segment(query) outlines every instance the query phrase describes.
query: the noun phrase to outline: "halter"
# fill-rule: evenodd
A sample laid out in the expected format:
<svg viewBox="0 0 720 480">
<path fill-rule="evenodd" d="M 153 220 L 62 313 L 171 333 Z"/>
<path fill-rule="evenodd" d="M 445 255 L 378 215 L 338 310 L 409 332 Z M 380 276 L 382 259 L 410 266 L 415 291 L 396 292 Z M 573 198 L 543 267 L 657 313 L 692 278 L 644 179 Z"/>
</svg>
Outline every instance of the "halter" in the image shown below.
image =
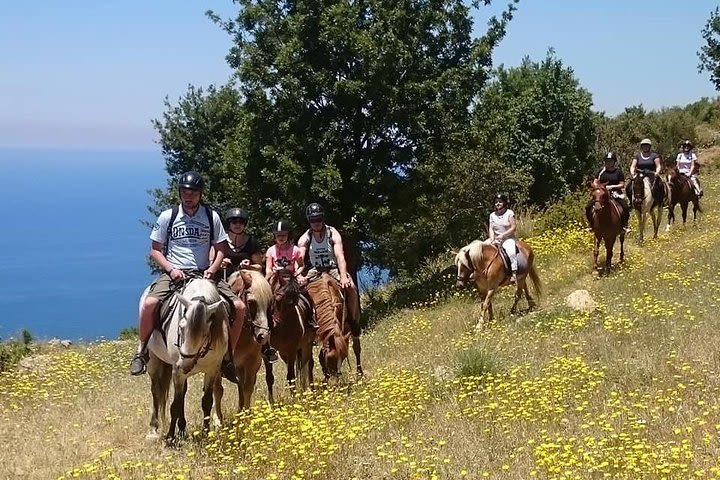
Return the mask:
<svg viewBox="0 0 720 480">
<path fill-rule="evenodd" d="M 180 322 L 178 322 L 178 341 L 174 344 L 178 349 L 179 356 L 184 359 L 194 359 L 191 370 L 199 360 L 203 358 L 212 350 L 211 345 L 211 339 L 209 330 L 204 339 L 205 343 L 195 354 L 186 354 L 182 352 L 182 346 L 184 343 L 184 334 L 180 327 Z M 206 305 L 208 304 L 204 296 L 199 296 L 191 298 L 191 301 L 198 301 Z"/>
<path fill-rule="evenodd" d="M 476 269 L 468 250 L 465 250 L 465 258 L 466 258 L 472 272 L 474 272 Z M 469 280 L 469 274 L 467 279 L 465 279 L 461 278 L 459 274 L 456 276 L 456 280 L 461 282 L 465 282 Z"/>
</svg>

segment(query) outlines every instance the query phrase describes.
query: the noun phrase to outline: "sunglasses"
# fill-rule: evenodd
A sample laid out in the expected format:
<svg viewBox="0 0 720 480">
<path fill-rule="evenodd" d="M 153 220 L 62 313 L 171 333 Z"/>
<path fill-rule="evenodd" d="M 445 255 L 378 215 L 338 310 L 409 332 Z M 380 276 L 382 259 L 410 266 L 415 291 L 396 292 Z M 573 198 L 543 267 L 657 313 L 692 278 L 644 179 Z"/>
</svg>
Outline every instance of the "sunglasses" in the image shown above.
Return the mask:
<svg viewBox="0 0 720 480">
<path fill-rule="evenodd" d="M 324 219 L 322 217 L 320 218 L 311 218 L 309 221 L 309 223 L 313 224 L 318 223 L 322 223 Z"/>
<path fill-rule="evenodd" d="M 241 224 L 245 225 L 246 223 L 244 220 L 240 219 L 230 219 L 229 222 L 231 224 Z"/>
</svg>

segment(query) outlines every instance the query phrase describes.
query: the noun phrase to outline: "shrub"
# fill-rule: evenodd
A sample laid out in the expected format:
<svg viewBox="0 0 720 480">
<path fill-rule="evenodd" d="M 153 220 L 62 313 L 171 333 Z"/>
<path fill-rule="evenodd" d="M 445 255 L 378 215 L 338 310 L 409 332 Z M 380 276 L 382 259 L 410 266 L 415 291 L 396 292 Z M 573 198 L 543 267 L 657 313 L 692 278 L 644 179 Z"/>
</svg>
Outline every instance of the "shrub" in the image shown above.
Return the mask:
<svg viewBox="0 0 720 480">
<path fill-rule="evenodd" d="M 8 370 L 16 365 L 19 360 L 31 352 L 30 346 L 33 340 L 32 335 L 27 329 L 23 329 L 21 333 L 22 341 L 15 340 L 11 340 L 0 343 L 0 372 Z"/>
<path fill-rule="evenodd" d="M 475 347 L 459 353 L 457 359 L 457 370 L 458 376 L 463 377 L 473 376 L 477 377 L 485 375 L 489 373 L 498 373 L 501 362 L 495 352 Z"/>
</svg>

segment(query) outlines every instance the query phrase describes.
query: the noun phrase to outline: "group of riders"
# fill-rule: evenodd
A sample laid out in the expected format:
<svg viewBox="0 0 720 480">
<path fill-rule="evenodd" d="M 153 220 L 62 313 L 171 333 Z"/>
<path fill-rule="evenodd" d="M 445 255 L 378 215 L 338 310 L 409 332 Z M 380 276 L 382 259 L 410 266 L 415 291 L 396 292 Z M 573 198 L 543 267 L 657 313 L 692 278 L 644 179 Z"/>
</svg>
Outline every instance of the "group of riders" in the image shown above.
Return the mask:
<svg viewBox="0 0 720 480">
<path fill-rule="evenodd" d="M 633 157 L 629 169 L 630 176 L 633 180 L 638 174 L 647 177 L 650 181 L 653 196 L 662 206 L 668 202 L 668 187 L 662 176 L 663 165 L 660 155 L 652 149 L 652 143 L 650 139 L 646 138 L 640 142 L 640 152 Z M 595 176 L 598 182 L 604 185 L 613 199 L 617 201 L 622 209 L 622 227 L 627 231 L 630 214 L 630 205 L 632 201 L 632 182 L 625 182 L 625 176 L 618 166 L 618 158 L 616 152 L 608 152 L 604 159 L 604 165 Z M 688 180 L 698 198 L 702 197 L 703 191 L 699 183 L 696 171 L 698 165 L 693 143 L 689 140 L 681 142 L 681 149 L 676 158 L 674 166 L 677 174 Z M 586 215 L 590 224 L 592 224 L 592 201 L 586 205 Z"/>
<path fill-rule="evenodd" d="M 510 266 L 510 283 L 516 282 L 518 268 L 516 238 L 515 232 L 516 226 L 514 212 L 508 208 L 508 197 L 502 194 L 498 194 L 493 198 L 494 210 L 490 215 L 488 229 L 488 242 L 502 247 L 508 258 Z M 597 173 L 594 178 L 604 185 L 613 199 L 617 200 L 622 212 L 622 226 L 627 232 L 630 214 L 630 203 L 632 199 L 632 182 L 626 182 L 624 174 L 618 165 L 618 155 L 611 151 L 604 158 L 604 165 Z M 630 177 L 634 178 L 638 175 L 646 176 L 650 181 L 653 195 L 660 203 L 667 202 L 668 193 L 667 186 L 662 176 L 663 165 L 659 154 L 652 149 L 652 141 L 646 138 L 640 142 L 640 152 L 633 157 L 629 169 Z M 675 159 L 675 168 L 678 175 L 687 178 L 698 198 L 702 198 L 703 192 L 696 174 L 697 160 L 693 144 L 689 139 L 681 142 L 681 150 Z M 586 206 L 587 221 L 592 225 L 592 200 Z"/>
<path fill-rule="evenodd" d="M 228 350 L 223 367 L 224 376 L 232 379 L 234 369 L 230 359 L 240 336 L 247 311 L 246 305 L 227 283 L 228 275 L 238 269 L 264 270 L 266 278 L 270 280 L 279 273 L 292 276 L 302 288 L 325 272 L 334 278 L 348 303 L 359 302 L 357 289 L 347 267 L 341 236 L 335 228 L 325 223 L 325 211 L 319 203 L 309 203 L 305 212 L 309 227 L 295 245 L 290 240 L 290 223 L 281 219 L 273 225 L 274 244 L 264 253 L 259 241 L 246 231 L 249 219 L 248 213 L 242 208 L 229 208 L 222 221 L 219 214 L 202 203 L 204 183 L 202 176 L 198 172 L 190 171 L 180 176 L 178 184 L 180 205 L 162 212 L 152 228 L 150 257 L 164 272 L 152 283 L 140 309 L 138 346 L 130 365 L 130 373 L 135 376 L 145 373 L 148 360 L 148 342 L 157 324 L 161 304 L 171 296 L 188 278 L 213 279 L 221 296 L 231 305 Z M 267 338 L 261 351 L 268 362 L 275 362 L 279 357 Z M 309 320 L 310 328 L 317 328 L 314 318 Z"/>
</svg>

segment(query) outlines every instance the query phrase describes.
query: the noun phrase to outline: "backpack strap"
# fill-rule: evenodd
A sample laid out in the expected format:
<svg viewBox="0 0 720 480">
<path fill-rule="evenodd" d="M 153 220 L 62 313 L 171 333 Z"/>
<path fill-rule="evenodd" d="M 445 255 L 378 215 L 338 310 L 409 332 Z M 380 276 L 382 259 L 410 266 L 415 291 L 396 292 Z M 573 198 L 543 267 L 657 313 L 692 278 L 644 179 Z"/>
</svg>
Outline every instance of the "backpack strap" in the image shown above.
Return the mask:
<svg viewBox="0 0 720 480">
<path fill-rule="evenodd" d="M 172 227 L 177 216 L 179 212 L 179 206 L 175 205 L 172 209 L 171 216 L 167 227 L 166 234 L 166 238 L 164 248 L 164 256 L 167 258 L 169 246 L 169 243 L 172 231 Z"/>
<path fill-rule="evenodd" d="M 214 238 L 214 224 L 213 211 L 209 206 L 205 205 L 203 205 L 205 208 L 209 223 L 209 233 L 210 235 L 209 242 L 211 246 Z"/>
</svg>

